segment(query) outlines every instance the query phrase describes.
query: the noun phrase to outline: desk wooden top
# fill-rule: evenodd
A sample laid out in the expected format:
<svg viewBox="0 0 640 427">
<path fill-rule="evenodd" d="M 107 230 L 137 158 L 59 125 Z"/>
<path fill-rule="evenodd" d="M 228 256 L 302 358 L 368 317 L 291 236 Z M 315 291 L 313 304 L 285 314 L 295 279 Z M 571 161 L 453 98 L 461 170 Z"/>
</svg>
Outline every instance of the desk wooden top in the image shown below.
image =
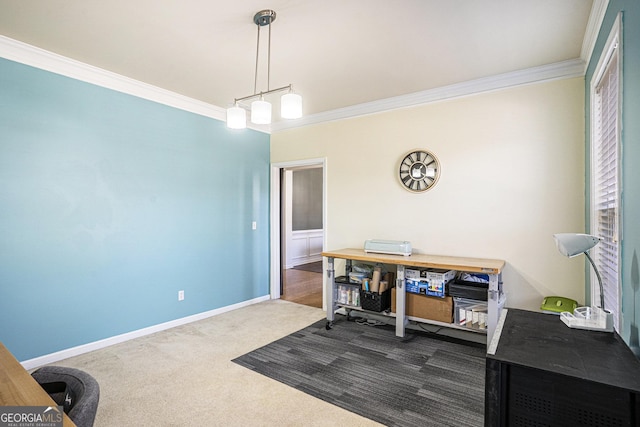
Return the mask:
<svg viewBox="0 0 640 427">
<path fill-rule="evenodd" d="M 499 274 L 506 263 L 502 260 L 461 257 L 444 256 L 420 254 L 413 254 L 409 256 L 395 255 L 372 253 L 367 253 L 361 249 L 348 248 L 334 251 L 328 251 L 322 252 L 322 256 L 343 259 L 349 259 L 358 261 L 408 266 L 423 268 L 432 268 L 453 270 L 469 272 L 493 274 Z"/>
<path fill-rule="evenodd" d="M 0 341 L 0 406 L 58 406 L 53 400 Z M 75 427 L 75 425 L 65 413 L 63 424 L 65 426 Z"/>
</svg>

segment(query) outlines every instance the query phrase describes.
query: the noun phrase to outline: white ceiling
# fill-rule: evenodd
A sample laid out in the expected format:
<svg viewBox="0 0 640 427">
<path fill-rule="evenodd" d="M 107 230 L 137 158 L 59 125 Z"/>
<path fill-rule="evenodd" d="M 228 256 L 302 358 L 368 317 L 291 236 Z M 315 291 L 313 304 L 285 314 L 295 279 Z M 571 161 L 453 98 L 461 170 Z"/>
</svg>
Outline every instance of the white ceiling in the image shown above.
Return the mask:
<svg viewBox="0 0 640 427">
<path fill-rule="evenodd" d="M 316 115 L 342 108 L 570 60 L 584 58 L 584 46 L 593 0 L 295 0 L 243 0 L 234 2 L 211 0 L 0 0 L 0 34 L 54 53 L 226 109 L 235 98 L 253 94 L 257 27 L 253 22 L 254 13 L 263 9 L 274 9 L 278 15 L 272 26 L 270 88 L 291 84 L 304 98 L 304 115 Z M 258 91 L 266 89 L 266 69 L 259 73 Z M 261 41 L 266 41 L 268 32 L 263 26 Z M 260 54 L 266 54 L 266 43 Z"/>
</svg>

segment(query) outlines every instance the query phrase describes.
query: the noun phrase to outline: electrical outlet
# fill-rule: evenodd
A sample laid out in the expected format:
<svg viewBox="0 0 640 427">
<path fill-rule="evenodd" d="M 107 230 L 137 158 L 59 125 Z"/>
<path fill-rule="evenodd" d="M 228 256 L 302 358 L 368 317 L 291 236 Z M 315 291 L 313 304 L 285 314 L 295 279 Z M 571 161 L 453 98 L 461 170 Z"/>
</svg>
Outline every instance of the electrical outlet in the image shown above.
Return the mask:
<svg viewBox="0 0 640 427">
<path fill-rule="evenodd" d="M 257 223 L 258 222 L 254 221 L 252 223 L 252 230 L 256 230 L 257 228 Z"/>
<path fill-rule="evenodd" d="M 183 301 L 184 299 L 184 290 L 180 290 L 178 293 L 178 301 Z"/>
</svg>

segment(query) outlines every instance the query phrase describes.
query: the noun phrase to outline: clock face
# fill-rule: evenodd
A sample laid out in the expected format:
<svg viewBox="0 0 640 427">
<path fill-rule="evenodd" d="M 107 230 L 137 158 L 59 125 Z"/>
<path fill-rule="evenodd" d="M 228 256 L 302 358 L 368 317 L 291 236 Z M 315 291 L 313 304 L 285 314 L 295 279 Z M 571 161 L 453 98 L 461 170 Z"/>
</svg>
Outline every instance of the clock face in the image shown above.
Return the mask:
<svg viewBox="0 0 640 427">
<path fill-rule="evenodd" d="M 401 161 L 399 168 L 399 178 L 404 188 L 413 192 L 423 192 L 433 187 L 438 180 L 440 172 L 439 163 L 436 157 L 430 152 L 422 150 L 415 150 L 406 154 Z"/>
</svg>

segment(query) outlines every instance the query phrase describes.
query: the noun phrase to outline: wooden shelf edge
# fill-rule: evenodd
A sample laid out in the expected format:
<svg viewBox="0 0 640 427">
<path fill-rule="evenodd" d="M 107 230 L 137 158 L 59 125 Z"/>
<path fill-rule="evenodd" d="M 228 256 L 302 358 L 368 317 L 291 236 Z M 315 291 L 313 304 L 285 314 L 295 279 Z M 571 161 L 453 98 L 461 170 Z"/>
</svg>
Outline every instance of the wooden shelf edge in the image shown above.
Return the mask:
<svg viewBox="0 0 640 427">
<path fill-rule="evenodd" d="M 321 256 L 342 259 L 348 259 L 358 261 L 417 267 L 428 268 L 433 268 L 453 270 L 478 273 L 495 274 L 499 274 L 507 263 L 503 260 L 495 259 L 461 257 L 420 254 L 413 254 L 409 256 L 396 255 L 372 253 L 368 253 L 361 249 L 349 248 L 332 251 L 323 251 Z"/>
</svg>

